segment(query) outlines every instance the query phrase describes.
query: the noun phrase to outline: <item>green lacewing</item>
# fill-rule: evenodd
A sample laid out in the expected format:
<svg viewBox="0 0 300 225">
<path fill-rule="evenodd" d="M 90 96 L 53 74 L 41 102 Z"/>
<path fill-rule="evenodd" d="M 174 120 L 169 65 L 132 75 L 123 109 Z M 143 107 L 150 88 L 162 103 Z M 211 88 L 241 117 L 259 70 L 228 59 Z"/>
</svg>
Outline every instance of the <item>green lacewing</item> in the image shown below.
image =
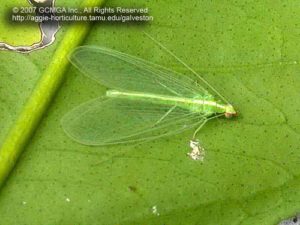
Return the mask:
<svg viewBox="0 0 300 225">
<path fill-rule="evenodd" d="M 164 67 L 130 55 L 107 48 L 94 46 L 80 46 L 70 56 L 71 63 L 84 74 L 90 78 L 109 88 L 106 92 L 105 96 L 94 99 L 75 108 L 65 115 L 62 120 L 63 129 L 71 138 L 80 143 L 87 145 L 105 145 L 147 141 L 179 133 L 194 127 L 195 131 L 190 141 L 192 152 L 188 154 L 194 159 L 203 159 L 203 149 L 195 138 L 197 133 L 208 120 L 222 116 L 229 118 L 238 115 L 232 105 L 215 89 L 196 72 L 163 45 L 148 34 L 146 34 L 149 38 L 174 57 L 198 78 L 193 80 L 190 76 L 183 75 Z M 209 90 L 221 99 L 216 100 Z"/>
</svg>

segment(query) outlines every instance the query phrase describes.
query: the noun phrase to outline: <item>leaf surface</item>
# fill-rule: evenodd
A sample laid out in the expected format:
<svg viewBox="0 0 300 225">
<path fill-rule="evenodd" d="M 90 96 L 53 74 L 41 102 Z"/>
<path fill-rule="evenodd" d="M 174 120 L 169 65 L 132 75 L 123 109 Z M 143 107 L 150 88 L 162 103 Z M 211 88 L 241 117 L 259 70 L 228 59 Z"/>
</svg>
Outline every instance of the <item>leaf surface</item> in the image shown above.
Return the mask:
<svg viewBox="0 0 300 225">
<path fill-rule="evenodd" d="M 66 75 L 67 79 L 48 110 L 0 195 L 0 207 L 1 223 L 9 225 L 20 224 L 91 224 L 95 225 L 126 224 L 159 224 L 248 225 L 277 224 L 282 219 L 299 212 L 300 188 L 299 170 L 300 134 L 299 108 L 300 72 L 299 60 L 299 24 L 300 6 L 293 1 L 278 2 L 270 1 L 261 2 L 237 1 L 218 2 L 189 0 L 184 2 L 176 1 L 108 1 L 109 6 L 148 6 L 155 20 L 150 24 L 100 24 L 95 26 L 84 44 L 103 46 L 137 56 L 188 75 L 189 71 L 147 38 L 141 31 L 148 32 L 205 78 L 239 110 L 239 117 L 234 120 L 220 119 L 208 122 L 198 136 L 207 153 L 204 162 L 191 161 L 186 155 L 189 150 L 188 142 L 193 131 L 137 145 L 120 145 L 105 147 L 93 147 L 77 144 L 67 137 L 60 124 L 61 117 L 80 104 L 104 94 L 105 87 L 87 78 L 71 67 Z M 8 101 L 0 107 L 12 106 L 9 112 L 2 110 L 0 115 L 7 121 L 14 121 L 9 115 L 20 107 L 26 86 L 16 87 L 0 89 L 1 99 Z M 34 52 L 25 57 L 34 64 L 33 71 L 43 71 L 47 66 L 47 61 L 40 58 L 49 58 L 57 46 L 53 45 L 45 51 Z M 1 84 L 7 81 L 10 73 L 1 67 Z M 34 86 L 35 78 L 30 81 L 32 74 L 28 71 L 24 76 L 30 87 Z M 11 71 L 18 71 L 19 63 L 8 62 Z M 0 52 L 1 57 L 9 53 Z M 58 38 L 63 38 L 63 31 Z"/>
</svg>

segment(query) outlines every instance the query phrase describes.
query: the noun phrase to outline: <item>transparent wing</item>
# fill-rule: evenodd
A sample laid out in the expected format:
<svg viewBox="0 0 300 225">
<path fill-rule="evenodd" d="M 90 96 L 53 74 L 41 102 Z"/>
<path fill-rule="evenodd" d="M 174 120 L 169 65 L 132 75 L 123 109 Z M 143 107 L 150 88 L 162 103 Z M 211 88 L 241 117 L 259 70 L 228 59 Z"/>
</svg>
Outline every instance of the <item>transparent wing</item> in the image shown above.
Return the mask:
<svg viewBox="0 0 300 225">
<path fill-rule="evenodd" d="M 88 145 L 105 145 L 148 140 L 178 133 L 196 126 L 205 121 L 207 117 L 198 113 L 193 113 L 187 110 L 174 106 L 170 106 L 133 100 L 105 98 L 98 98 L 83 104 L 66 114 L 62 120 L 62 125 L 66 133 L 77 142 Z"/>
<path fill-rule="evenodd" d="M 73 65 L 77 67 L 82 72 L 89 77 L 110 88 L 126 91 L 132 91 L 152 93 L 161 94 L 181 96 L 189 97 L 204 96 L 208 95 L 205 89 L 199 85 L 196 81 L 184 75 L 175 72 L 168 69 L 133 56 L 113 50 L 101 47 L 91 46 L 83 46 L 78 48 L 71 54 L 70 59 Z"/>
</svg>

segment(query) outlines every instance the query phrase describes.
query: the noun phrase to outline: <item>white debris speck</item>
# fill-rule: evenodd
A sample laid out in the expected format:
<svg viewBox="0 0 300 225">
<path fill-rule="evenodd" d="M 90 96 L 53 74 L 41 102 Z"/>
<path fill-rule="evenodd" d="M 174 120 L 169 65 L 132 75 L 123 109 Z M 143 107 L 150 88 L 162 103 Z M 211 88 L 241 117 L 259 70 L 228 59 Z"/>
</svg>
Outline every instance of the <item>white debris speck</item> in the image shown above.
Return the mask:
<svg viewBox="0 0 300 225">
<path fill-rule="evenodd" d="M 186 154 L 189 156 L 190 156 L 190 158 L 194 160 L 198 160 L 202 161 L 204 160 L 205 152 L 204 148 L 200 146 L 200 144 L 198 140 L 191 140 L 190 142 L 190 146 L 192 150 L 192 151 Z"/>
<path fill-rule="evenodd" d="M 155 215 L 159 216 L 160 215 L 157 209 L 157 206 L 156 205 L 152 207 L 152 213 Z"/>
<path fill-rule="evenodd" d="M 285 220 L 278 224 L 279 225 L 300 225 L 300 214 L 298 215 L 293 217 L 289 219 Z"/>
<path fill-rule="evenodd" d="M 68 198 L 65 199 L 67 203 L 68 202 L 72 201 Z"/>
<path fill-rule="evenodd" d="M 33 0 L 38 3 L 43 3 L 47 2 L 47 0 Z"/>
<path fill-rule="evenodd" d="M 23 201 L 22 204 L 25 205 L 28 203 L 25 201 Z"/>
</svg>

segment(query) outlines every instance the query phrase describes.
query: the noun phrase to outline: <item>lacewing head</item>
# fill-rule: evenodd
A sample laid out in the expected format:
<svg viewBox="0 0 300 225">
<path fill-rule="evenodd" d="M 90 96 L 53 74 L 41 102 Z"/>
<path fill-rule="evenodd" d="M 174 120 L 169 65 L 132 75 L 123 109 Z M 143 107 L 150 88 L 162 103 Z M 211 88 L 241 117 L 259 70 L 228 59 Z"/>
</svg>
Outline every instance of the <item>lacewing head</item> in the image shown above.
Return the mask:
<svg viewBox="0 0 300 225">
<path fill-rule="evenodd" d="M 225 108 L 225 117 L 227 118 L 231 118 L 237 116 L 238 114 L 235 110 L 231 104 L 228 104 Z"/>
</svg>

